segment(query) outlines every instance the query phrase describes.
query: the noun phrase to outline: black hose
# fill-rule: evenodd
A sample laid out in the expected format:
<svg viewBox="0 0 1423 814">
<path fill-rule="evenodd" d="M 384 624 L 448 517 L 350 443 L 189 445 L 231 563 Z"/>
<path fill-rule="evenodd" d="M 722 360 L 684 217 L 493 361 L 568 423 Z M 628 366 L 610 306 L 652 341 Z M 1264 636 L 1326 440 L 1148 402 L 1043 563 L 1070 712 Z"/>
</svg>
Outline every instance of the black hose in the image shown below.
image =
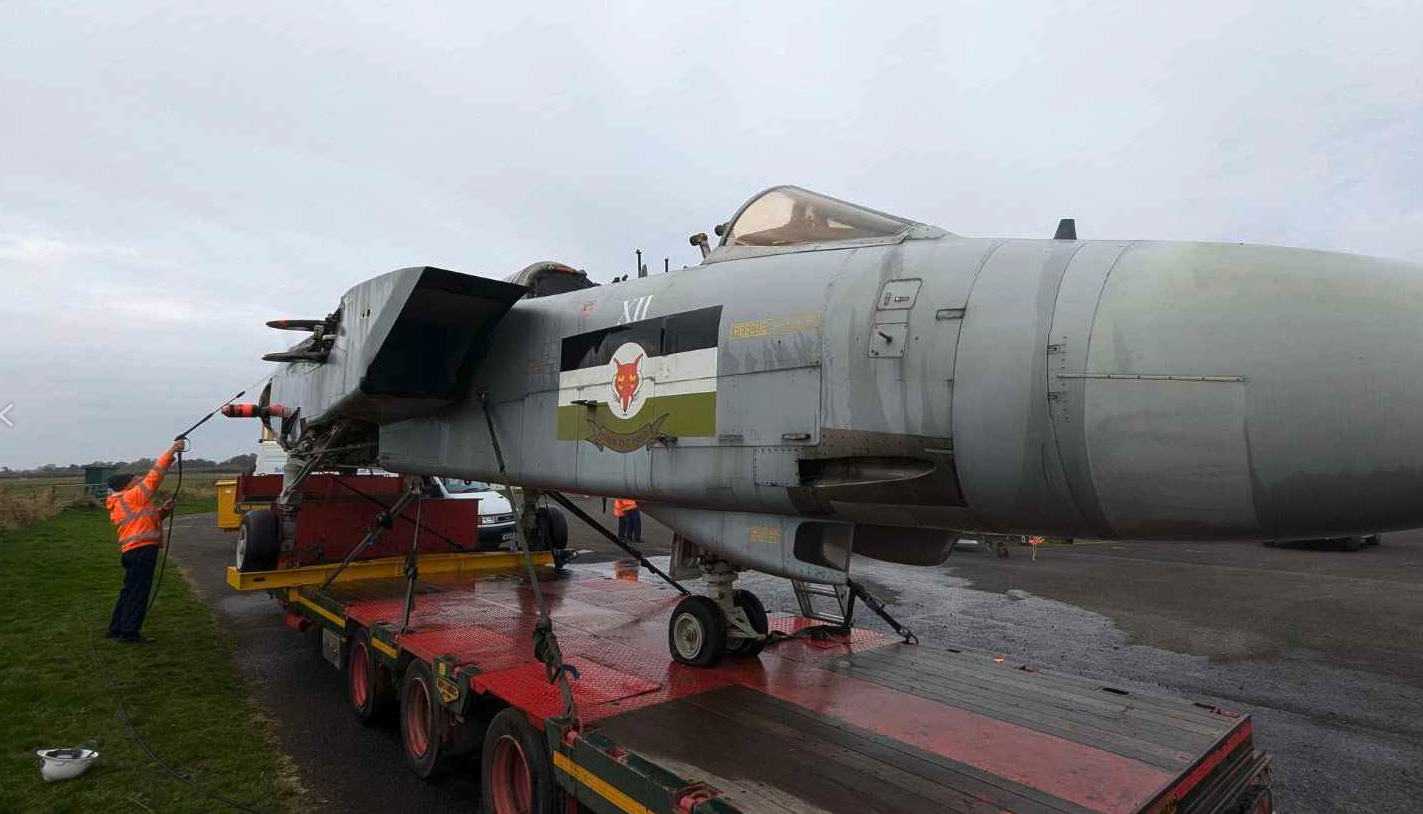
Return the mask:
<svg viewBox="0 0 1423 814">
<path fill-rule="evenodd" d="M 203 797 L 233 809 L 251 814 L 268 814 L 262 810 L 228 798 L 216 792 L 205 789 L 198 785 L 189 777 L 182 774 L 159 757 L 135 727 L 123 697 L 115 681 L 114 673 L 99 655 L 92 639 L 88 643 L 89 653 L 100 673 L 107 678 L 110 692 L 116 702 L 130 737 L 159 768 Z"/>
<path fill-rule="evenodd" d="M 177 483 L 173 495 L 173 503 L 168 518 L 168 525 L 162 560 L 150 595 L 150 599 L 145 613 L 150 612 L 156 602 L 166 568 L 166 564 L 172 544 L 173 529 L 178 503 L 180 497 L 183 477 L 182 452 L 175 453 L 177 466 Z"/>
</svg>

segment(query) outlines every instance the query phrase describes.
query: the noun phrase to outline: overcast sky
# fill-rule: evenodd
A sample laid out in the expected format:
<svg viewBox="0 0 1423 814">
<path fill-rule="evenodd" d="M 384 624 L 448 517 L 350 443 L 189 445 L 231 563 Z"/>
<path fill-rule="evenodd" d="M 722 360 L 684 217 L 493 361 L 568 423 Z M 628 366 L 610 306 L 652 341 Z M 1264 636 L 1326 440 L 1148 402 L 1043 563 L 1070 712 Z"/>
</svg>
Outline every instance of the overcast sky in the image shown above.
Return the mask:
<svg viewBox="0 0 1423 814">
<path fill-rule="evenodd" d="M 257 358 L 291 339 L 262 326 L 270 318 L 324 316 L 352 284 L 394 268 L 425 263 L 502 279 L 533 260 L 560 259 L 602 280 L 632 270 L 632 250 L 644 248 L 652 268 L 696 262 L 685 236 L 709 229 L 761 187 L 790 182 L 974 236 L 1050 236 L 1059 217 L 1076 216 L 1081 237 L 1227 240 L 1293 245 L 1423 260 L 1423 3 L 1222 3 L 925 3 L 920 5 L 763 3 L 741 5 L 650 3 L 594 12 L 541 4 L 179 3 L 6 3 L 0 6 L 0 400 L 15 427 L 0 426 L 0 465 L 15 467 L 156 455 L 176 433 L 270 368 Z M 254 447 L 255 424 L 216 419 L 195 436 L 196 456 L 223 458 Z"/>
</svg>

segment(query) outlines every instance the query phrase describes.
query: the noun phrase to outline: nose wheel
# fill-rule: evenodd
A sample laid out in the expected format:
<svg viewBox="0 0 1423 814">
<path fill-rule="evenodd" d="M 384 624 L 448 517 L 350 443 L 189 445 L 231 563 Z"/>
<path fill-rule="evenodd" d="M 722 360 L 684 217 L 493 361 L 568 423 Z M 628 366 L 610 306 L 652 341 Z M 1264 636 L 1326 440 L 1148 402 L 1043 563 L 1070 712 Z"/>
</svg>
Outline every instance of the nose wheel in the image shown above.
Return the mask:
<svg viewBox="0 0 1423 814">
<path fill-rule="evenodd" d="M 719 662 L 727 653 L 727 624 L 722 611 L 713 600 L 705 596 L 693 595 L 685 598 L 674 608 L 669 625 L 669 648 L 674 659 L 681 663 L 697 667 L 707 667 Z"/>
</svg>

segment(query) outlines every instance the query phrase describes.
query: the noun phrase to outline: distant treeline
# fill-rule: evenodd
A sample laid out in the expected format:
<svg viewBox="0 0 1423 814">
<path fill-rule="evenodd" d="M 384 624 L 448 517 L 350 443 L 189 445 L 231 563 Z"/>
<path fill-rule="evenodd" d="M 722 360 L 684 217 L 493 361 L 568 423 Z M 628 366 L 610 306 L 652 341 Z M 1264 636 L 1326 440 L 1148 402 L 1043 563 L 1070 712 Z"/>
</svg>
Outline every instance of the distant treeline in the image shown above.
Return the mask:
<svg viewBox="0 0 1423 814">
<path fill-rule="evenodd" d="M 183 456 L 183 467 L 187 471 L 247 472 L 255 466 L 257 454 L 247 453 L 221 461 Z M 82 477 L 86 464 L 71 464 L 66 466 L 48 464 L 35 469 L 13 470 L 8 467 L 0 467 L 0 479 L 11 478 L 29 478 L 42 477 L 65 478 Z M 131 462 L 113 461 L 115 462 L 95 461 L 87 466 L 115 466 L 120 473 L 136 473 L 147 472 L 156 462 L 151 458 L 142 458 Z"/>
</svg>

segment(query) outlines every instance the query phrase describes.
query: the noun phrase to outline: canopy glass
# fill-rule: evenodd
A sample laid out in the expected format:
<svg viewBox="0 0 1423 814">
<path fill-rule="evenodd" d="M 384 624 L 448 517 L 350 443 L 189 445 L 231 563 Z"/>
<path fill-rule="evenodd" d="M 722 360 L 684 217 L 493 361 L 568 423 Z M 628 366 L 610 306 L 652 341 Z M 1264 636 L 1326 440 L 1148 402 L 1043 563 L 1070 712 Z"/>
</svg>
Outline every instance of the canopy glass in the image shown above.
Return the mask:
<svg viewBox="0 0 1423 814">
<path fill-rule="evenodd" d="M 771 247 L 888 237 L 911 227 L 914 223 L 794 187 L 777 187 L 767 191 L 746 206 L 731 226 L 725 245 Z"/>
</svg>

